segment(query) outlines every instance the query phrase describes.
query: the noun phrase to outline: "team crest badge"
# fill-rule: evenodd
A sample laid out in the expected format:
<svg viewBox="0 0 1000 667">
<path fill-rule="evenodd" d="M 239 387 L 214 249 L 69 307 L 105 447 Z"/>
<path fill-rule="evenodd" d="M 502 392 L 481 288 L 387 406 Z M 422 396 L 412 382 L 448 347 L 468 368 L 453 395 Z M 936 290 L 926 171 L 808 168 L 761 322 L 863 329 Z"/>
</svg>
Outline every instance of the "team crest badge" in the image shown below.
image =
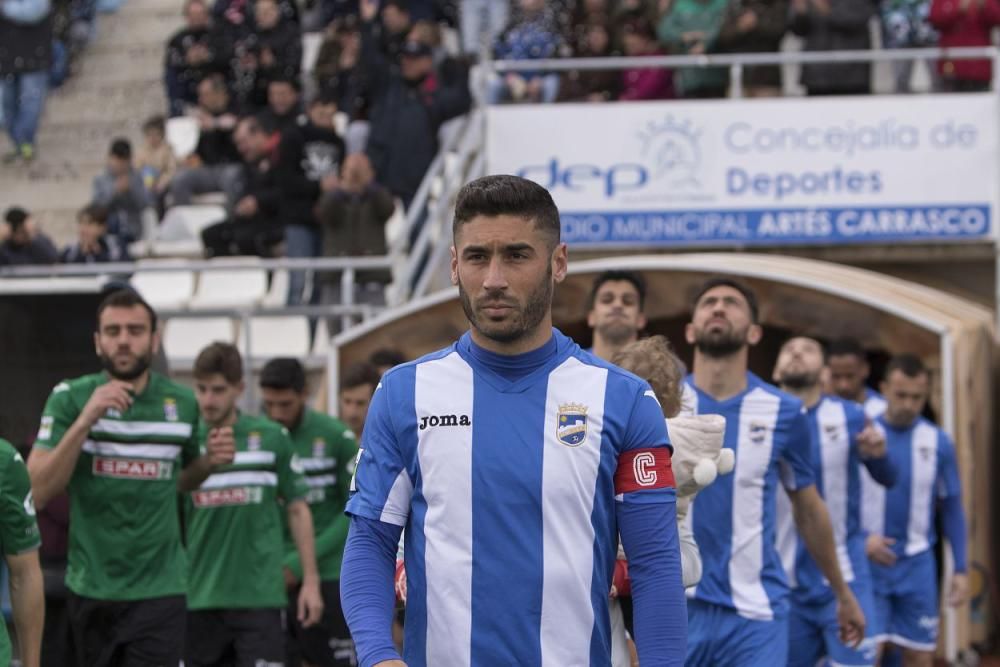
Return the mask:
<svg viewBox="0 0 1000 667">
<path fill-rule="evenodd" d="M 326 445 L 324 438 L 315 438 L 312 444 L 312 450 L 313 458 L 321 458 L 324 456 Z"/>
<path fill-rule="evenodd" d="M 576 447 L 582 444 L 586 438 L 587 432 L 587 406 L 570 403 L 559 406 L 557 425 L 557 438 L 561 443 L 571 447 Z"/>
<path fill-rule="evenodd" d="M 766 425 L 758 422 L 754 422 L 749 425 L 749 436 L 751 441 L 755 444 L 763 444 L 766 439 L 768 429 Z"/>
<path fill-rule="evenodd" d="M 259 432 L 249 432 L 247 440 L 247 445 L 248 451 L 259 451 L 261 446 L 261 437 Z"/>
<path fill-rule="evenodd" d="M 176 401 L 172 398 L 166 398 L 164 401 L 164 411 L 165 419 L 169 422 L 175 422 L 179 420 Z"/>
</svg>

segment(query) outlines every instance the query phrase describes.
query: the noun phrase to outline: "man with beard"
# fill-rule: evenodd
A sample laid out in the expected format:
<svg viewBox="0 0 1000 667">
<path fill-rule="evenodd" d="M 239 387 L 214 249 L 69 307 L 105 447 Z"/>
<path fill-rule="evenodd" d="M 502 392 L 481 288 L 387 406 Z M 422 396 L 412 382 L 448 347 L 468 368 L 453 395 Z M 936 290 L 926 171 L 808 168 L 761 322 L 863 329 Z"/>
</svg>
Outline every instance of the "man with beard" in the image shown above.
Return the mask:
<svg viewBox="0 0 1000 667">
<path fill-rule="evenodd" d="M 637 272 L 621 270 L 609 270 L 598 275 L 594 280 L 589 298 L 587 324 L 593 331 L 592 353 L 605 360 L 609 360 L 628 344 L 638 339 L 638 334 L 646 325 L 646 319 L 643 313 L 646 289 L 645 279 Z"/>
<path fill-rule="evenodd" d="M 300 559 L 302 574 L 294 618 L 302 627 L 309 628 L 321 619 L 323 608 L 315 551 L 312 515 L 306 500 L 309 490 L 286 428 L 266 418 L 240 414 L 236 405 L 244 389 L 242 358 L 234 345 L 216 342 L 201 350 L 194 363 L 195 392 L 201 416 L 198 439 L 208 445 L 218 442 L 235 451 L 231 464 L 218 468 L 190 493 L 186 507 L 186 535 L 190 557 L 188 611 L 188 634 L 184 657 L 186 667 L 284 665 L 284 613 L 288 603 L 283 568 L 285 554 L 283 514 Z"/>
<path fill-rule="evenodd" d="M 935 525 L 938 520 L 951 548 L 954 567 L 949 586 L 947 603 L 954 608 L 963 604 L 968 596 L 966 521 L 954 445 L 946 433 L 921 416 L 929 394 L 931 374 L 919 359 L 910 355 L 900 355 L 890 361 L 880 388 L 887 401 L 887 409 L 876 421 L 885 431 L 889 453 L 900 469 L 897 483 L 878 498 L 865 496 L 864 528 L 869 534 L 867 548 L 871 562 L 878 622 L 890 642 L 902 648 L 904 665 L 917 667 L 932 666 L 938 635 L 938 594 L 935 549 L 938 537 Z"/>
<path fill-rule="evenodd" d="M 863 409 L 857 403 L 822 394 L 821 375 L 826 372 L 823 345 L 815 339 L 800 336 L 789 340 L 781 347 L 774 374 L 782 389 L 801 400 L 806 407 L 812 438 L 812 456 L 817 487 L 828 505 L 841 571 L 864 612 L 869 630 L 867 638 L 859 647 L 850 647 L 839 639 L 834 593 L 796 533 L 788 496 L 782 489 L 778 489 L 778 548 L 792 589 L 789 622 L 789 665 L 793 667 L 813 667 L 825 655 L 835 664 L 865 666 L 875 663 L 874 602 L 870 570 L 865 552 L 865 538 L 860 519 L 860 467 L 864 466 L 879 484 L 890 487 L 895 483 L 896 469 L 888 456 L 884 434 L 866 419 Z"/>
<path fill-rule="evenodd" d="M 590 355 L 552 327 L 552 293 L 567 272 L 567 248 L 560 240 L 559 213 L 546 189 L 526 179 L 498 174 L 467 183 L 458 194 L 453 225 L 452 278 L 472 328 L 452 346 L 386 372 L 374 394 L 365 429 L 348 511 L 352 519 L 342 572 L 342 601 L 361 664 L 384 667 L 438 665 L 606 665 L 610 663 L 609 595 L 619 532 L 631 565 L 638 655 L 645 665 L 681 665 L 685 651 L 686 628 L 669 443 L 661 410 L 649 383 Z M 403 664 L 390 633 L 397 544 L 404 525 L 407 602 Z"/>
<path fill-rule="evenodd" d="M 805 545 L 834 593 L 841 641 L 856 646 L 864 637 L 864 617 L 840 570 L 828 512 L 816 488 L 811 454 L 812 446 L 808 417 L 801 401 L 768 384 L 748 370 L 748 349 L 759 342 L 763 334 L 755 294 L 744 284 L 721 276 L 706 281 L 696 293 L 692 318 L 685 330 L 686 341 L 695 347 L 693 373 L 689 376 L 694 414 L 720 414 L 726 417 L 725 447 L 735 450 L 735 473 L 722 477 L 698 495 L 688 516 L 703 559 L 702 579 L 689 595 L 690 638 L 687 665 L 770 667 L 788 662 L 788 585 L 775 544 L 775 498 L 779 475 L 793 506 L 796 525 Z"/>
<path fill-rule="evenodd" d="M 95 346 L 105 371 L 58 383 L 45 405 L 37 439 L 28 462 L 35 503 L 40 509 L 68 487 L 71 505 L 66 585 L 70 591 L 68 606 L 79 664 L 98 667 L 109 665 L 174 665 L 180 661 L 185 632 L 186 561 L 177 510 L 177 492 L 197 487 L 215 467 L 233 460 L 232 444 L 212 441 L 202 454 L 196 436 L 198 409 L 192 391 L 148 369 L 159 344 L 155 311 L 132 290 L 121 290 L 108 295 L 98 307 Z"/>
</svg>

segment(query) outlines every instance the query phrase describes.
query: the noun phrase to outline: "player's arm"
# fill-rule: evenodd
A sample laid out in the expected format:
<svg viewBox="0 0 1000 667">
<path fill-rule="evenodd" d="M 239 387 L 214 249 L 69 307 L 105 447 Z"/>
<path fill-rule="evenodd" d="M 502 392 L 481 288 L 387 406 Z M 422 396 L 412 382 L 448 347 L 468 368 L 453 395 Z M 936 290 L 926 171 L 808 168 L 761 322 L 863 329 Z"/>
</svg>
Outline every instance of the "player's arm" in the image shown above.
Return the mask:
<svg viewBox="0 0 1000 667">
<path fill-rule="evenodd" d="M 954 570 L 949 585 L 948 601 L 951 606 L 958 606 L 964 603 L 968 596 L 967 563 L 967 524 L 962 499 L 962 492 L 954 446 L 949 438 L 941 433 L 939 445 L 939 471 L 938 484 L 939 510 L 941 514 L 942 531 L 951 548 L 954 565 Z"/>
<path fill-rule="evenodd" d="M 287 504 L 288 525 L 296 546 L 302 568 L 302 585 L 298 603 L 298 618 L 305 628 L 319 622 L 322 614 L 323 605 L 320 589 L 320 582 L 315 551 L 312 514 L 305 499 L 299 499 Z"/>
<path fill-rule="evenodd" d="M 16 629 L 22 667 L 39 667 L 44 620 L 44 586 L 37 548 L 24 553 L 6 556 L 6 561 L 9 571 L 9 587 L 14 621 Z"/>
<path fill-rule="evenodd" d="M 77 409 L 73 404 L 67 385 L 59 385 L 50 397 L 43 412 L 43 425 L 28 462 L 28 469 L 32 482 L 36 507 L 41 509 L 54 497 L 63 492 L 69 483 L 83 447 L 93 426 L 110 409 L 116 409 L 124 413 L 132 403 L 132 384 L 113 380 L 95 389 L 82 409 Z"/>
<path fill-rule="evenodd" d="M 856 432 L 853 443 L 857 450 L 860 458 L 873 479 L 885 488 L 890 488 L 895 484 L 897 477 L 897 468 L 888 453 L 887 444 L 884 432 L 859 410 L 856 418 L 858 423 L 852 426 L 852 432 Z"/>
<path fill-rule="evenodd" d="M 217 467 L 233 462 L 235 455 L 235 440 L 232 427 L 210 429 L 206 438 L 205 453 L 194 457 L 182 470 L 178 477 L 177 483 L 178 489 L 182 493 L 192 491 L 200 487 L 203 482 Z M 193 447 L 188 448 L 198 451 L 197 438 L 197 431 L 192 436 Z"/>
<path fill-rule="evenodd" d="M 670 463 L 671 452 L 662 413 L 650 390 L 647 395 L 640 391 L 632 410 L 615 476 L 616 510 L 621 540 L 627 557 L 633 607 L 636 648 L 642 665 L 682 665 L 685 659 L 687 631 L 686 603 L 682 581 L 682 567 L 677 526 L 675 483 Z"/>
</svg>

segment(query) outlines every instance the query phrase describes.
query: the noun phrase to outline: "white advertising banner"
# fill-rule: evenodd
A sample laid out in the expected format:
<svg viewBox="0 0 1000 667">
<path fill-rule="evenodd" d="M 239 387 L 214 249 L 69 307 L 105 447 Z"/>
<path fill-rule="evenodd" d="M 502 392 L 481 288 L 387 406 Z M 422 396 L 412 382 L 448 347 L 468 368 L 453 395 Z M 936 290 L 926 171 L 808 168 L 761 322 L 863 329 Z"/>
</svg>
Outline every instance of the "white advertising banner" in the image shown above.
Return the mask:
<svg viewBox="0 0 1000 667">
<path fill-rule="evenodd" d="M 491 107 L 488 112 L 487 155 L 488 173 L 510 173 L 530 178 L 549 189 L 562 215 L 564 241 L 577 245 L 743 245 L 836 244 L 991 240 L 998 195 L 998 124 L 1000 112 L 996 94 L 963 94 L 757 100 L 680 101 L 604 104 L 523 105 Z"/>
</svg>

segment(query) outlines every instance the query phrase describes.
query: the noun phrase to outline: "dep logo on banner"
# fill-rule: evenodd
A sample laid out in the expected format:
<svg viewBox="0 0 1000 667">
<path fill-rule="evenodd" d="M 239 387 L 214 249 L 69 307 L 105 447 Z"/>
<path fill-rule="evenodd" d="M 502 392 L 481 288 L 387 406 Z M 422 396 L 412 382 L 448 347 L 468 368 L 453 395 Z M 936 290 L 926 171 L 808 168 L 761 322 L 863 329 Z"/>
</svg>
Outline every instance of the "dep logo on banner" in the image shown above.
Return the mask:
<svg viewBox="0 0 1000 667">
<path fill-rule="evenodd" d="M 998 199 L 997 130 L 1000 109 L 994 94 L 983 95 L 624 103 L 597 105 L 515 106 L 491 107 L 488 112 L 487 150 L 489 173 L 515 173 L 548 187 L 561 211 L 564 239 L 573 244 L 763 245 L 941 241 L 990 238 Z"/>
</svg>

